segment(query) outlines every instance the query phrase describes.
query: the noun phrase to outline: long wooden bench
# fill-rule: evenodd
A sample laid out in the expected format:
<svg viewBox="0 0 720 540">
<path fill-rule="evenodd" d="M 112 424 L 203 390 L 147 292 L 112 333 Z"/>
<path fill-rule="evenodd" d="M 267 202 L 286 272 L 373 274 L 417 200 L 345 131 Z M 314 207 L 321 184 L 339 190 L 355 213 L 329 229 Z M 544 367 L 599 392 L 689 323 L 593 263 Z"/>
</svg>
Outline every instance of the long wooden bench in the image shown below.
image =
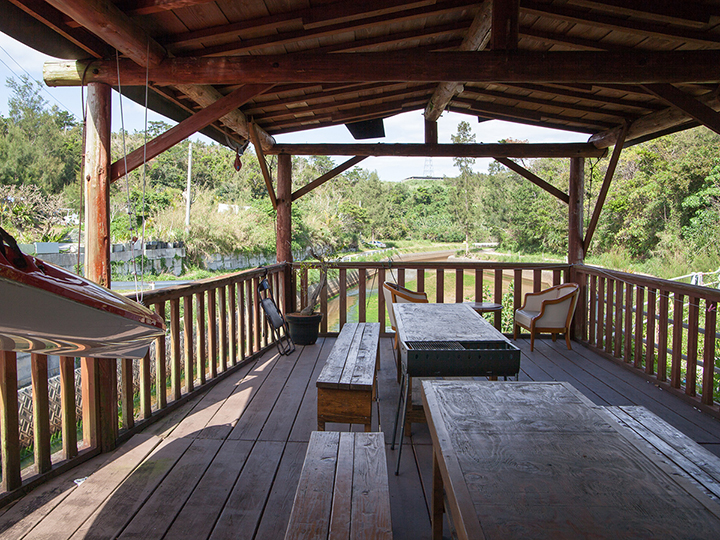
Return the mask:
<svg viewBox="0 0 720 540">
<path fill-rule="evenodd" d="M 379 359 L 379 343 L 380 323 L 349 323 L 344 325 L 317 380 L 318 402 L 317 416 L 318 422 L 318 430 L 324 431 L 326 422 L 333 422 L 355 424 L 364 424 L 366 433 L 371 431 L 372 411 L 372 402 L 376 395 L 376 376 Z"/>
<path fill-rule="evenodd" d="M 292 509 L 285 539 L 372 539 L 383 540 L 392 538 L 391 515 L 384 438 L 382 432 L 366 433 L 342 432 L 322 432 L 314 431 L 311 435 Z"/>
<path fill-rule="evenodd" d="M 643 448 L 656 458 L 657 462 L 671 469 L 674 475 L 696 485 L 702 491 L 711 498 L 716 500 L 720 499 L 720 458 L 642 406 L 609 406 L 603 408 L 622 426 L 626 428 L 638 447 Z"/>
</svg>

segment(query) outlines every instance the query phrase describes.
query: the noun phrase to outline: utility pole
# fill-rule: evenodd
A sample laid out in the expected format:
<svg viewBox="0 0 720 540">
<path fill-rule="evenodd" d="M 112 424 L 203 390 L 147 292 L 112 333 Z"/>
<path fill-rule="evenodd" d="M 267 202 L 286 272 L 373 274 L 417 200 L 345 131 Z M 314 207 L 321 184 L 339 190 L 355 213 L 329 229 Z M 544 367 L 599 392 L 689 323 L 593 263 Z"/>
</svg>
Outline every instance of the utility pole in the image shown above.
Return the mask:
<svg viewBox="0 0 720 540">
<path fill-rule="evenodd" d="M 185 224 L 186 232 L 189 232 L 190 226 L 191 197 L 191 180 L 192 158 L 192 142 L 189 142 L 188 165 L 187 179 L 186 200 L 186 211 Z"/>
</svg>

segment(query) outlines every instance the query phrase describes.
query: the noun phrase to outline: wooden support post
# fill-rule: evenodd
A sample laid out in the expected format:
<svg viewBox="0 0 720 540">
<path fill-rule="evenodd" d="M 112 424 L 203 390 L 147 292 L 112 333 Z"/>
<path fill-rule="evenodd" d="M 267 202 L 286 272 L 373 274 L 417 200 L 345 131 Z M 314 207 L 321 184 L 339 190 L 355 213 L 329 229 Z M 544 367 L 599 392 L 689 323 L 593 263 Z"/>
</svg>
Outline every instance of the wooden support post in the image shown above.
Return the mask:
<svg viewBox="0 0 720 540">
<path fill-rule="evenodd" d="M 292 157 L 288 154 L 279 154 L 278 159 L 277 188 L 277 215 L 276 252 L 277 262 L 285 262 L 290 265 L 293 261 L 291 246 L 291 239 L 292 223 L 291 219 L 292 199 Z M 291 273 L 289 266 L 283 274 L 283 289 L 285 296 L 284 301 L 285 309 L 289 312 L 295 311 L 295 296 L 291 280 Z"/>
<path fill-rule="evenodd" d="M 438 132 L 437 121 L 431 120 L 426 118 L 424 122 L 425 132 L 425 144 L 438 144 Z"/>
<path fill-rule="evenodd" d="M 584 260 L 583 237 L 583 214 L 584 192 L 584 158 L 571 158 L 570 169 L 569 192 L 568 251 L 568 264 L 581 264 Z"/>
<path fill-rule="evenodd" d="M 99 83 L 90 83 L 88 87 L 84 174 L 86 205 L 85 274 L 89 279 L 110 288 L 110 250 L 109 189 L 111 126 L 111 86 Z M 117 436 L 117 378 L 115 361 L 86 358 L 82 363 L 83 407 L 83 434 L 86 445 L 97 446 L 104 452 L 114 449 Z"/>
<path fill-rule="evenodd" d="M 16 352 L 0 351 L 0 438 L 2 469 L 2 482 L 0 487 L 5 491 L 9 492 L 21 486 L 18 412 Z"/>
</svg>

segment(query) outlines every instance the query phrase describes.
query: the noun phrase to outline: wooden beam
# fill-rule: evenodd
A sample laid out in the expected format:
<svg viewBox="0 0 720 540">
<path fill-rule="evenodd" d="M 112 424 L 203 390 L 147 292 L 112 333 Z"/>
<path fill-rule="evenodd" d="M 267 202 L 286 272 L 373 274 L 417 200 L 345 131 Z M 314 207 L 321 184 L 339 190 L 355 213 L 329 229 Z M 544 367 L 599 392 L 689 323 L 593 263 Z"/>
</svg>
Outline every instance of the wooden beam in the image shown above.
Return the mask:
<svg viewBox="0 0 720 540">
<path fill-rule="evenodd" d="M 134 22 L 114 4 L 108 0 L 46 0 L 49 4 L 79 23 L 88 30 L 99 36 L 110 45 L 127 56 L 138 66 L 148 65 L 155 68 L 167 55 L 165 49 L 149 36 L 145 30 Z"/>
<path fill-rule="evenodd" d="M 492 0 L 492 29 L 491 46 L 493 50 L 502 50 L 517 49 L 518 45 L 519 17 L 519 0 Z"/>
<path fill-rule="evenodd" d="M 212 86 L 208 85 L 177 85 L 176 88 L 181 92 L 190 98 L 202 107 L 208 107 L 217 101 L 223 98 L 223 95 Z M 226 126 L 241 136 L 248 140 L 250 140 L 249 123 L 245 114 L 238 109 L 234 109 L 219 119 Z M 275 139 L 259 126 L 256 126 L 261 145 L 266 150 L 272 147 L 275 143 Z"/>
<path fill-rule="evenodd" d="M 114 181 L 140 166 L 145 160 L 149 160 L 175 145 L 234 109 L 249 101 L 253 97 L 269 89 L 272 85 L 250 84 L 241 87 L 190 117 L 147 143 L 146 147 L 141 147 L 130 153 L 125 159 L 120 159 L 112 164 L 110 178 Z"/>
<path fill-rule="evenodd" d="M 603 157 L 606 152 L 586 143 L 544 143 L 532 144 L 522 143 L 462 144 L 364 144 L 360 143 L 340 144 L 276 144 L 270 153 L 274 154 L 285 153 L 294 155 L 374 156 L 423 157 L 454 157 L 495 158 L 500 157 L 529 158 L 552 157 Z"/>
<path fill-rule="evenodd" d="M 566 204 L 569 204 L 569 196 L 522 166 L 509 159 L 501 157 L 496 157 L 495 160 L 507 167 L 557 198 Z"/>
<path fill-rule="evenodd" d="M 669 104 L 681 110 L 691 117 L 715 132 L 720 134 L 720 114 L 707 105 L 677 88 L 669 84 L 650 84 L 643 86 L 649 91 Z"/>
<path fill-rule="evenodd" d="M 157 85 L 200 84 L 355 82 L 438 82 L 449 81 L 511 83 L 613 83 L 628 84 L 720 82 L 720 72 L 715 68 L 720 62 L 720 50 L 642 51 L 572 51 L 542 52 L 525 50 L 468 52 L 464 51 L 426 52 L 422 54 L 401 50 L 378 53 L 253 55 L 207 58 L 168 58 L 149 70 L 149 78 Z M 88 61 L 57 61 L 44 64 L 44 80 L 50 86 L 79 86 Z M 117 66 L 114 60 L 92 61 L 85 82 L 102 82 L 117 86 Z M 146 70 L 128 59 L 120 59 L 120 70 L 124 85 L 145 85 Z"/>
<path fill-rule="evenodd" d="M 591 220 L 588 226 L 583 244 L 584 252 L 587 255 L 589 246 L 595 231 L 613 176 L 629 129 L 629 125 L 625 124 L 617 141 L 614 148 L 596 204 L 593 213 Z"/>
<path fill-rule="evenodd" d="M 492 23 L 492 10 L 493 2 L 487 0 L 476 15 L 459 49 L 463 51 L 475 51 L 484 49 L 487 45 L 490 39 Z M 440 116 L 454 96 L 463 90 L 460 82 L 442 82 L 436 88 L 425 109 L 425 119 L 429 121 L 437 121 Z"/>
<path fill-rule="evenodd" d="M 260 143 L 258 134 L 254 123 L 250 123 L 249 128 L 251 139 L 255 148 L 256 153 L 269 196 L 273 207 L 276 211 L 278 206 L 272 182 L 272 178 L 268 169 L 265 156 L 262 147 Z"/>
<path fill-rule="evenodd" d="M 627 134 L 627 140 L 632 141 L 641 137 L 666 130 L 687 123 L 693 119 L 685 112 L 673 106 L 639 118 L 632 123 Z M 615 144 L 622 130 L 622 125 L 593 134 L 588 141 L 599 148 L 607 148 Z M 709 94 L 696 99 L 700 103 L 706 105 L 716 112 L 720 108 L 720 103 L 714 94 Z"/>
<path fill-rule="evenodd" d="M 293 193 L 291 199 L 294 201 L 306 194 L 355 165 L 368 157 L 369 156 L 355 156 L 309 183 Z"/>
</svg>

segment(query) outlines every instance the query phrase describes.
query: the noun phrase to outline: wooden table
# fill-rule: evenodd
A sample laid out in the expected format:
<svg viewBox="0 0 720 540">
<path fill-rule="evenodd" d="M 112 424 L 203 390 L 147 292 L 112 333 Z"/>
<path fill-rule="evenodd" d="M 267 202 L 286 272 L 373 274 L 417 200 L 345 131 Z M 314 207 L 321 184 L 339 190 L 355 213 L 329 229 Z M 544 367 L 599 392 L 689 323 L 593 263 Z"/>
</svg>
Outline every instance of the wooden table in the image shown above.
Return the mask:
<svg viewBox="0 0 720 540">
<path fill-rule="evenodd" d="M 481 314 L 490 312 L 494 313 L 494 325 L 496 329 L 500 330 L 501 320 L 501 313 L 503 308 L 502 304 L 491 302 L 462 302 L 473 308 L 477 313 Z"/>
<path fill-rule="evenodd" d="M 399 469 L 403 438 L 407 422 L 425 422 L 423 411 L 412 412 L 412 377 L 459 377 L 517 375 L 519 370 L 520 352 L 504 335 L 497 330 L 468 304 L 462 303 L 445 304 L 429 303 L 398 303 L 393 306 L 395 315 L 402 372 L 401 389 L 391 448 L 394 448 L 398 423 L 402 411 L 401 431 L 396 473 Z M 446 345 L 471 344 L 493 344 L 494 350 L 484 350 L 480 347 L 468 350 L 429 351 L 426 355 L 408 354 L 411 344 L 428 344 L 430 349 Z M 512 356 L 511 362 L 505 359 Z"/>
<path fill-rule="evenodd" d="M 651 451 L 601 407 L 596 407 L 568 383 L 448 381 L 423 381 L 423 397 L 434 450 L 433 469 L 432 516 L 433 539 L 442 537 L 443 487 L 447 497 L 449 514 L 460 539 L 527 538 L 539 539 L 696 538 L 720 538 L 720 504 L 703 493 L 655 453 Z"/>
</svg>

